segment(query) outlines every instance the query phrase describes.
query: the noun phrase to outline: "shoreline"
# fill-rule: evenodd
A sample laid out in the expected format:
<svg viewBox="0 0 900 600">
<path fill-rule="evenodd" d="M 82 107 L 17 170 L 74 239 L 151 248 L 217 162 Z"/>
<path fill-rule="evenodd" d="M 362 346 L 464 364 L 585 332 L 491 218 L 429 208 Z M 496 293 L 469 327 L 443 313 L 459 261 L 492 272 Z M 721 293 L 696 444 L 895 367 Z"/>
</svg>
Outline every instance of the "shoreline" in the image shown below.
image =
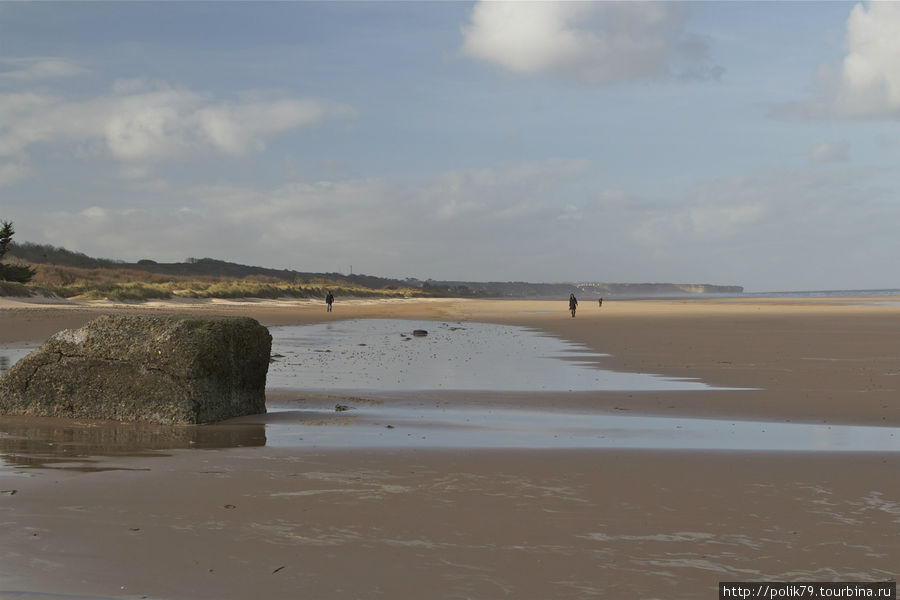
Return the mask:
<svg viewBox="0 0 900 600">
<path fill-rule="evenodd" d="M 29 464 L 28 451 L 3 449 L 26 463 L 0 472 L 0 598 L 39 598 L 42 593 L 65 599 L 240 600 L 255 596 L 275 599 L 440 598 L 713 598 L 719 581 L 896 581 L 900 551 L 900 452 L 810 452 L 581 449 L 284 448 L 265 445 L 265 427 L 261 441 L 245 435 L 226 448 L 189 438 L 177 449 L 90 456 L 69 463 Z M 900 426 L 898 340 L 900 307 L 828 300 L 604 301 L 602 309 L 584 302 L 573 320 L 561 302 L 489 300 L 338 301 L 329 315 L 321 302 L 225 302 L 129 305 L 86 303 L 63 307 L 0 301 L 0 346 L 26 341 L 38 342 L 61 329 L 76 327 L 102 312 L 193 312 L 252 316 L 268 327 L 358 318 L 404 318 L 444 321 L 475 321 L 531 327 L 610 355 L 591 359 L 598 367 L 698 379 L 722 387 L 757 387 L 753 391 L 544 393 L 446 392 L 378 395 L 378 399 L 402 405 L 468 404 L 483 407 L 534 408 L 648 416 L 736 418 Z M 298 390 L 268 390 L 269 400 L 333 406 L 334 401 Z"/>
<path fill-rule="evenodd" d="M 0 299 L 0 346 L 26 342 L 38 344 L 59 330 L 79 327 L 96 316 L 107 313 L 191 313 L 250 316 L 267 326 L 303 325 L 337 320 L 377 318 L 458 322 L 473 321 L 532 328 L 584 346 L 603 356 L 589 360 L 602 369 L 635 373 L 651 373 L 665 377 L 695 379 L 723 390 L 705 390 L 701 393 L 624 391 L 598 391 L 587 400 L 575 399 L 575 404 L 603 411 L 620 410 L 625 403 L 634 413 L 652 416 L 686 416 L 900 427 L 900 403 L 893 401 L 900 391 L 900 353 L 894 341 L 900 334 L 900 304 L 879 305 L 870 303 L 871 298 L 837 298 L 717 299 L 608 301 L 601 307 L 585 305 L 570 319 L 564 301 L 432 299 L 338 301 L 334 313 L 325 313 L 323 302 L 303 300 L 270 301 L 171 301 L 131 304 L 88 302 L 61 305 L 39 304 Z"/>
</svg>

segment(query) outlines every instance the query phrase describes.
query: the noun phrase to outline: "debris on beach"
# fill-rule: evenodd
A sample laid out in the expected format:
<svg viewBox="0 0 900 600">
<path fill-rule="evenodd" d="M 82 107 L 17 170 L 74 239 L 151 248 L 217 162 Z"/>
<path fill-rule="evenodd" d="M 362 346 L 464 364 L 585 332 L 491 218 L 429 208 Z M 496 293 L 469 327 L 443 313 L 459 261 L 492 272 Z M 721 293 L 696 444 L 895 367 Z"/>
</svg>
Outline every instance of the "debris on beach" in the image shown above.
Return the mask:
<svg viewBox="0 0 900 600">
<path fill-rule="evenodd" d="M 413 336 L 419 337 L 423 337 L 428 335 L 428 331 L 423 329 L 416 329 L 412 331 Z"/>
</svg>

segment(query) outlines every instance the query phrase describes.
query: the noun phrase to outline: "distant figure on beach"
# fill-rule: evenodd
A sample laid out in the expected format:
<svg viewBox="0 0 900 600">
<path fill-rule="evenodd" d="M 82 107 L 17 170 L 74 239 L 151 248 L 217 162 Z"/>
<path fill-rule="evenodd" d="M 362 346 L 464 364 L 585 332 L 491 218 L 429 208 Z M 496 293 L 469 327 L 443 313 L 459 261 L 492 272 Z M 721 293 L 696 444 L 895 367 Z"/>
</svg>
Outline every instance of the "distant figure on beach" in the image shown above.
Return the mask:
<svg viewBox="0 0 900 600">
<path fill-rule="evenodd" d="M 598 301 L 598 307 L 602 307 L 603 299 L 601 296 Z"/>
<path fill-rule="evenodd" d="M 326 311 L 331 313 L 332 309 L 332 305 L 334 301 L 334 297 L 330 290 L 327 293 L 325 301 L 326 301 Z"/>
<path fill-rule="evenodd" d="M 574 293 L 570 293 L 569 304 L 569 308 L 571 312 L 573 319 L 575 316 L 576 308 L 578 303 Z"/>
</svg>

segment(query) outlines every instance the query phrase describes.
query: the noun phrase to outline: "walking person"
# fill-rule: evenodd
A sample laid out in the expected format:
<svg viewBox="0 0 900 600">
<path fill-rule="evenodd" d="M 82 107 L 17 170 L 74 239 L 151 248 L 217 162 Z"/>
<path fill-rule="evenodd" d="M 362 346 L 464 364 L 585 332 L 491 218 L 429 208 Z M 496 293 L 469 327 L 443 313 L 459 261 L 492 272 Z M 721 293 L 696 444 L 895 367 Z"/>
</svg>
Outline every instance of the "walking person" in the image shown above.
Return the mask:
<svg viewBox="0 0 900 600">
<path fill-rule="evenodd" d="M 575 316 L 577 304 L 578 303 L 574 293 L 570 293 L 569 304 L 569 308 L 571 312 L 573 319 Z"/>
<path fill-rule="evenodd" d="M 328 289 L 327 294 L 325 299 L 326 303 L 326 309 L 327 313 L 332 311 L 332 306 L 334 301 L 334 297 L 332 293 Z"/>
</svg>

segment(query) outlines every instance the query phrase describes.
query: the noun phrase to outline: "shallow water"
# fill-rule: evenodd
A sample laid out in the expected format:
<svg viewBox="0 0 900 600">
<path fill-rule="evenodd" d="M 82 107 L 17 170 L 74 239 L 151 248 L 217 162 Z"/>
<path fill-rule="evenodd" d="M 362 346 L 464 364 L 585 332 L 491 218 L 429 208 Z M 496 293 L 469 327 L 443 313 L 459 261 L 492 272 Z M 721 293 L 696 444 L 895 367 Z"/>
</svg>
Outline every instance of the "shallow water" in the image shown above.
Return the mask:
<svg viewBox="0 0 900 600">
<path fill-rule="evenodd" d="M 277 447 L 301 447 L 305 446 L 359 448 L 392 447 L 455 448 L 606 448 L 765 451 L 900 451 L 900 428 L 688 418 L 648 417 L 580 412 L 502 409 L 364 406 L 343 413 L 285 408 L 271 409 L 280 419 L 266 426 L 267 445 Z"/>
<path fill-rule="evenodd" d="M 597 353 L 584 346 L 550 336 L 528 328 L 482 323 L 435 322 L 389 319 L 342 320 L 314 325 L 271 328 L 275 361 L 270 366 L 267 384 L 269 388 L 341 391 L 477 390 L 500 392 L 504 391 L 705 390 L 714 389 L 698 380 L 670 378 L 652 374 L 616 372 L 600 369 L 595 361 L 606 355 Z M 427 330 L 427 336 L 417 338 L 412 332 L 417 329 Z"/>
<path fill-rule="evenodd" d="M 351 449 L 406 448 L 602 449 L 606 448 L 670 450 L 900 452 L 900 428 L 689 418 L 648 417 L 571 411 L 393 406 L 364 403 L 351 404 L 348 411 L 308 409 L 286 406 L 270 407 L 268 414 L 244 417 L 216 424 L 196 426 L 172 426 L 9 417 L 0 418 L 0 476 L 27 475 L 37 469 L 96 471 L 125 468 L 114 459 L 136 456 L 165 456 L 168 449 L 220 449 L 249 446 L 287 448 L 347 448 Z"/>
<path fill-rule="evenodd" d="M 900 429 L 895 428 L 632 416 L 552 410 L 487 409 L 474 407 L 398 406 L 359 401 L 346 412 L 291 406 L 269 406 L 269 414 L 202 426 L 170 426 L 0 416 L 0 475 L 26 475 L 33 467 L 89 471 L 110 469 L 108 458 L 165 454 L 166 450 L 194 448 L 213 449 L 245 446 L 375 448 L 609 448 L 804 451 L 900 451 Z M 477 323 L 457 323 L 375 319 L 340 321 L 308 326 L 272 328 L 274 361 L 269 370 L 268 388 L 358 392 L 429 390 L 479 390 L 485 392 L 636 390 L 691 390 L 699 393 L 712 388 L 699 381 L 667 378 L 650 374 L 619 373 L 598 369 L 596 361 L 603 356 L 585 347 L 526 328 Z M 0 350 L 0 369 L 8 368 L 33 348 L 10 347 Z M 427 329 L 427 337 L 413 336 L 414 329 Z"/>
</svg>

